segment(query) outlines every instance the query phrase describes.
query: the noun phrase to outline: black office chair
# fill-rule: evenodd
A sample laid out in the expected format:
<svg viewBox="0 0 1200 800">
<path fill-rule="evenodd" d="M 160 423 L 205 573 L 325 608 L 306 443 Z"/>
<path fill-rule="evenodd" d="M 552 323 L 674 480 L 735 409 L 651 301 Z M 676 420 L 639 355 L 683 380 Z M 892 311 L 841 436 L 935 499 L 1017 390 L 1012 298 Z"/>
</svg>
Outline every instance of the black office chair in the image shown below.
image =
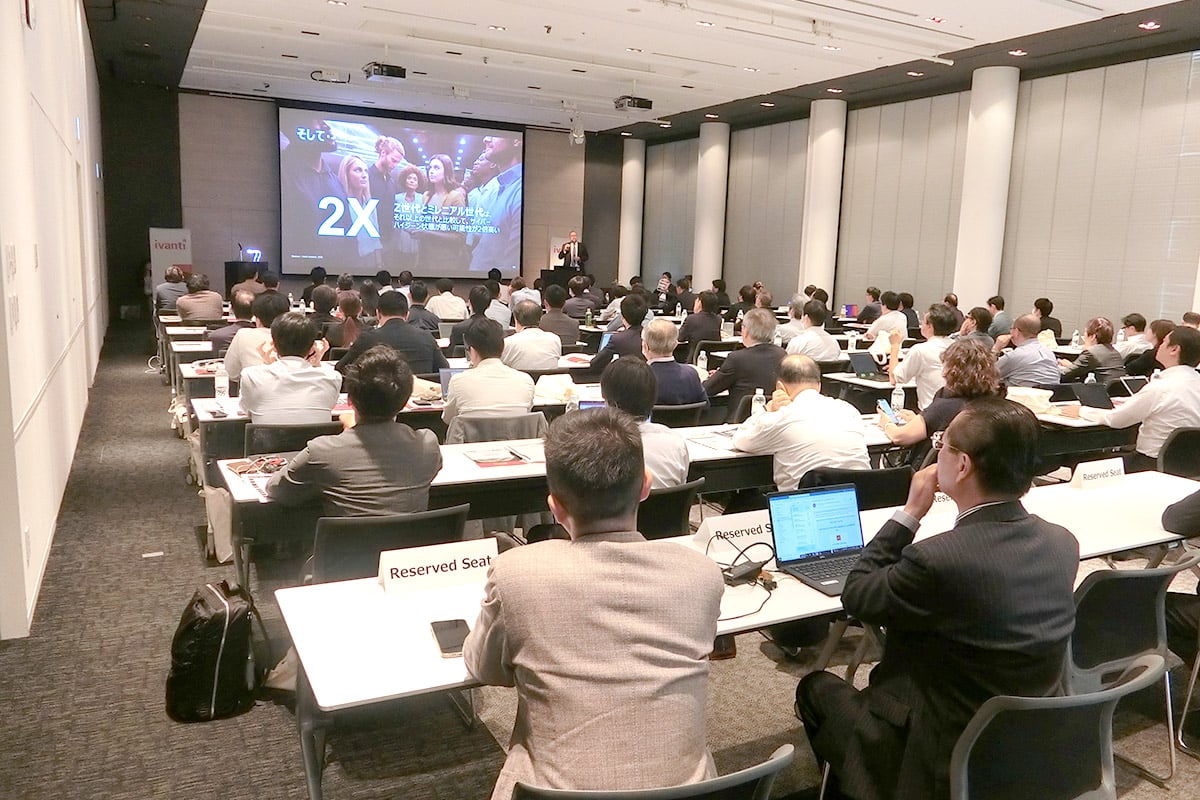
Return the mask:
<svg viewBox="0 0 1200 800">
<path fill-rule="evenodd" d="M 799 489 L 850 483 L 854 485 L 860 511 L 904 505 L 907 499 L 913 471 L 909 465 L 885 469 L 854 469 L 820 468 L 809 470 L 799 482 Z"/>
<path fill-rule="evenodd" d="M 704 484 L 704 477 L 673 487 L 652 490 L 647 498 L 639 504 L 637 522 L 639 531 L 646 539 L 658 539 L 686 535 L 690 530 L 689 518 L 691 508 Z"/>
<path fill-rule="evenodd" d="M 739 349 L 743 346 L 741 341 L 730 341 L 702 340 L 695 343 L 694 348 L 690 354 L 689 363 L 694 363 L 701 350 L 709 354 L 716 352 L 730 352 Z"/>
<path fill-rule="evenodd" d="M 379 554 L 384 551 L 461 541 L 470 506 L 465 504 L 447 508 L 414 513 L 363 517 L 322 517 L 317 522 L 311 565 L 311 583 L 320 583 L 370 577 L 378 573 Z"/>
<path fill-rule="evenodd" d="M 330 347 L 323 358 L 323 360 L 336 362 L 342 358 L 350 349 L 346 347 Z"/>
<path fill-rule="evenodd" d="M 700 414 L 710 405 L 706 401 L 697 403 L 674 405 L 655 405 L 652 410 L 651 421 L 672 428 L 689 427 L 699 425 Z"/>
<path fill-rule="evenodd" d="M 480 443 L 522 439 L 544 438 L 548 430 L 547 417 L 540 411 L 495 417 L 456 416 L 449 424 L 446 435 L 446 444 Z M 524 514 L 519 517 L 509 516 L 482 519 L 482 532 L 501 531 L 512 533 L 518 524 L 525 531 L 537 525 L 553 523 L 553 519 L 548 512 Z"/>
<path fill-rule="evenodd" d="M 343 425 L 338 421 L 312 424 L 278 425 L 249 423 L 245 426 L 244 455 L 249 456 L 257 454 L 292 452 L 302 450 L 310 440 L 319 436 L 340 434 L 343 430 Z"/>
<path fill-rule="evenodd" d="M 1165 673 L 1165 661 L 1160 655 L 1148 655 L 1135 660 L 1120 678 L 1107 690 L 1071 696 L 1027 698 L 1004 696 L 992 697 L 979 708 L 959 738 L 952 753 L 949 772 L 951 800 L 1008 800 L 1025 797 L 1041 800 L 1116 800 L 1115 773 L 1113 760 L 1112 717 L 1119 699 L 1149 687 Z"/>
<path fill-rule="evenodd" d="M 1200 477 L 1200 427 L 1185 427 L 1176 429 L 1170 433 L 1163 445 L 1158 457 L 1158 471 L 1168 474 L 1195 479 Z"/>
<path fill-rule="evenodd" d="M 561 350 L 561 354 L 564 355 L 578 353 L 583 353 L 586 345 L 580 341 L 575 343 L 567 344 L 562 344 Z"/>
<path fill-rule="evenodd" d="M 727 417 L 726 422 L 734 424 L 740 424 L 750 417 L 751 411 L 751 405 L 754 395 L 751 393 L 741 397 L 736 406 Z"/>
</svg>

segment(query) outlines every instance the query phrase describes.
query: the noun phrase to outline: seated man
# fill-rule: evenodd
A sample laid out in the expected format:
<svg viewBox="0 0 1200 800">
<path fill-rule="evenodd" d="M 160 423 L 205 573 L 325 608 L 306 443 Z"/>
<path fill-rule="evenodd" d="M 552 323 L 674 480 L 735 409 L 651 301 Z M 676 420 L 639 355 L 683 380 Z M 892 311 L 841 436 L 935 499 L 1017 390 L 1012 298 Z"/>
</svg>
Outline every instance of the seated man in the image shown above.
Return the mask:
<svg viewBox="0 0 1200 800">
<path fill-rule="evenodd" d="M 729 419 L 733 418 L 743 397 L 754 394 L 756 389 L 761 388 L 769 399 L 776 386 L 779 366 L 786 354 L 783 349 L 773 344 L 772 340 L 777 321 L 772 313 L 764 309 L 754 309 L 745 315 L 741 334 L 744 348 L 730 352 L 717 371 L 712 372 L 703 385 L 710 399 L 728 389 Z"/>
<path fill-rule="evenodd" d="M 607 345 L 600 349 L 590 363 L 589 371 L 599 374 L 614 357 L 630 357 L 643 358 L 642 349 L 642 324 L 649 310 L 645 301 L 640 295 L 630 294 L 621 300 L 621 317 L 624 327 L 612 335 Z"/>
<path fill-rule="evenodd" d="M 176 303 L 178 299 L 186 294 L 188 290 L 183 271 L 177 267 L 170 267 L 164 273 L 164 282 L 157 285 L 154 289 L 153 295 L 155 310 L 160 312 L 176 310 Z"/>
<path fill-rule="evenodd" d="M 811 297 L 800 294 L 796 294 L 788 305 L 788 321 L 778 326 L 777 331 L 781 340 L 780 344 L 786 349 L 794 337 L 806 330 L 802 322 L 804 304 L 810 301 Z"/>
<path fill-rule="evenodd" d="M 986 307 L 978 306 L 973 308 L 963 316 L 959 326 L 959 330 L 955 338 L 976 340 L 982 343 L 988 350 L 992 350 L 995 344 L 994 340 L 987 332 L 991 325 L 993 318 L 991 313 Z"/>
<path fill-rule="evenodd" d="M 450 378 L 442 418 L 447 424 L 458 415 L 497 417 L 528 413 L 532 407 L 534 392 L 534 382 L 529 374 L 506 366 L 501 360 L 504 344 L 503 329 L 494 321 L 485 317 L 470 320 L 464 336 L 471 368 Z"/>
<path fill-rule="evenodd" d="M 515 304 L 525 300 L 529 300 L 540 305 L 542 301 L 542 294 L 538 289 L 527 287 L 525 281 L 522 277 L 518 276 L 513 278 L 510 284 L 510 295 L 509 299 L 510 305 L 515 308 Z"/>
<path fill-rule="evenodd" d="M 322 267 L 318 266 L 310 269 L 310 284 L 305 286 L 301 295 L 301 299 L 304 304 L 309 304 L 313 302 L 313 293 L 316 288 L 326 286 L 327 271 Z"/>
<path fill-rule="evenodd" d="M 716 775 L 706 744 L 708 663 L 724 588 L 718 567 L 700 553 L 670 541 L 645 541 L 636 530 L 637 507 L 650 490 L 650 477 L 644 469 L 642 440 L 633 418 L 617 409 L 595 409 L 564 415 L 551 424 L 545 446 L 550 509 L 571 537 L 512 549 L 492 560 L 480 614 L 463 647 L 468 674 L 481 683 L 517 687 L 517 717 L 507 756 L 493 792 L 492 800 L 508 800 L 517 781 L 555 789 L 638 789 L 694 783 Z M 551 617 L 570 624 L 546 624 Z"/>
<path fill-rule="evenodd" d="M 577 275 L 568 280 L 568 288 L 570 295 L 562 307 L 564 313 L 574 319 L 583 320 L 589 310 L 596 311 L 591 298 L 585 295 L 585 291 L 588 287 L 588 282 L 585 277 Z"/>
<path fill-rule="evenodd" d="M 454 283 L 448 278 L 441 278 L 435 283 L 439 294 L 429 299 L 426 305 L 427 310 L 444 321 L 457 321 L 465 319 L 468 313 L 466 301 L 453 293 Z"/>
<path fill-rule="evenodd" d="M 469 324 L 474 320 L 487 318 L 485 314 L 491 302 L 491 295 L 484 285 L 473 286 L 468 295 L 468 300 L 472 312 L 470 316 L 452 327 L 449 337 L 449 342 L 452 347 L 464 345 L 464 333 Z"/>
<path fill-rule="evenodd" d="M 844 360 L 844 356 L 839 344 L 823 327 L 828 316 L 827 308 L 823 302 L 815 298 L 804 303 L 799 320 L 802 330 L 787 343 L 787 354 L 804 355 L 818 362 L 827 362 Z"/>
<path fill-rule="evenodd" d="M 751 285 L 746 284 L 739 289 L 738 302 L 729 306 L 724 316 L 724 322 L 734 322 L 739 329 L 745 315 L 756 306 L 757 290 Z"/>
<path fill-rule="evenodd" d="M 260 294 L 254 300 L 251 307 L 256 323 L 256 327 L 247 327 L 235 334 L 230 342 L 224 362 L 230 380 L 240 380 L 241 371 L 247 367 L 265 363 L 271 339 L 270 327 L 278 316 L 289 311 L 289 306 L 286 298 L 276 293 Z"/>
<path fill-rule="evenodd" d="M 244 328 L 250 328 L 254 326 L 252 307 L 254 295 L 249 292 L 240 291 L 233 294 L 231 301 L 231 311 L 234 317 L 234 321 L 226 326 L 208 332 L 207 339 L 213 343 L 213 352 L 214 356 L 228 350 L 235 335 Z"/>
<path fill-rule="evenodd" d="M 630 414 L 636 419 L 642 437 L 645 465 L 652 478 L 652 489 L 671 487 L 687 482 L 690 460 L 685 440 L 679 433 L 661 424 L 650 422 L 650 416 L 655 403 L 656 381 L 655 373 L 645 362 L 635 359 L 618 359 L 608 365 L 601 377 L 601 392 L 606 404 Z M 668 321 L 659 321 L 669 325 L 674 325 Z"/>
<path fill-rule="evenodd" d="M 690 310 L 695 310 L 682 323 L 677 334 L 678 340 L 694 344 L 701 341 L 720 341 L 722 337 L 721 332 L 722 321 L 717 311 L 718 307 L 716 294 L 710 291 L 705 291 L 698 294 Z"/>
<path fill-rule="evenodd" d="M 886 332 L 898 332 L 902 338 L 907 337 L 908 327 L 907 318 L 899 308 L 899 295 L 892 291 L 886 291 L 882 293 L 880 302 L 885 310 L 870 326 L 863 335 L 868 340 L 873 340 Z"/>
<path fill-rule="evenodd" d="M 425 305 L 428 299 L 428 288 L 424 282 L 417 280 L 410 283 L 407 287 L 397 289 L 411 298 L 408 320 L 409 324 L 418 329 L 428 331 L 437 336 L 440 330 L 440 320 L 438 316 L 428 311 Z"/>
<path fill-rule="evenodd" d="M 551 285 L 544 290 L 543 295 L 546 311 L 541 321 L 541 328 L 559 336 L 563 345 L 574 345 L 579 339 L 579 322 L 565 314 L 563 308 L 568 295 L 563 287 L 556 285 Z"/>
<path fill-rule="evenodd" d="M 504 328 L 510 327 L 512 320 L 512 313 L 509 306 L 500 301 L 501 287 L 498 281 L 490 279 L 483 283 L 489 294 L 489 303 L 484 313 L 489 318 L 494 320 Z"/>
<path fill-rule="evenodd" d="M 261 281 L 265 292 L 278 292 L 279 286 L 279 276 L 272 272 L 266 272 L 261 275 Z"/>
<path fill-rule="evenodd" d="M 1061 321 L 1051 316 L 1054 308 L 1052 301 L 1044 297 L 1039 297 L 1034 302 L 1034 308 L 1032 313 L 1039 318 L 1042 330 L 1050 330 L 1056 339 L 1062 339 L 1062 326 Z"/>
<path fill-rule="evenodd" d="M 883 313 L 880 301 L 881 297 L 880 289 L 870 285 L 865 291 L 865 302 L 863 306 L 859 311 L 856 322 L 863 324 L 873 324 Z"/>
<path fill-rule="evenodd" d="M 322 332 L 326 332 L 331 326 L 340 326 L 342 321 L 332 313 L 337 306 L 337 292 L 331 287 L 322 285 L 314 288 L 310 298 L 313 308 L 313 312 L 308 318 L 317 324 Z"/>
<path fill-rule="evenodd" d="M 194 320 L 220 320 L 224 317 L 223 300 L 220 294 L 210 289 L 210 281 L 206 274 L 195 273 L 187 279 L 188 293 L 176 299 L 176 308 L 181 320 L 185 321 Z"/>
<path fill-rule="evenodd" d="M 1157 360 L 1165 368 L 1157 377 L 1121 405 L 1111 410 L 1074 406 L 1063 407 L 1064 414 L 1079 416 L 1115 428 L 1124 428 L 1140 423 L 1136 444 L 1136 452 L 1125 457 L 1125 471 L 1156 470 L 1158 456 L 1169 434 L 1177 428 L 1200 426 L 1200 374 L 1195 370 L 1200 361 L 1200 331 L 1184 327 L 1177 327 L 1165 336 L 1157 351 Z"/>
<path fill-rule="evenodd" d="M 402 355 L 384 344 L 369 349 L 346 370 L 345 382 L 350 404 L 355 412 L 356 424 L 339 435 L 317 437 L 282 470 L 270 479 L 265 491 L 272 500 L 291 506 L 320 498 L 325 516 L 358 516 L 417 512 L 427 510 L 430 484 L 441 468 L 441 456 L 436 434 L 427 430 L 415 430 L 394 421 L 412 393 L 413 375 Z"/>
<path fill-rule="evenodd" d="M 949 337 L 956 329 L 955 318 L 949 306 L 942 302 L 931 306 L 922 318 L 921 331 L 926 340 L 913 346 L 902 362 L 899 358 L 902 337 L 892 336 L 889 375 L 893 386 L 915 380 L 918 408 L 923 410 L 931 403 L 936 392 L 946 384 L 943 375 L 942 355 L 953 341 Z"/>
<path fill-rule="evenodd" d="M 1146 334 L 1147 321 L 1142 314 L 1134 312 L 1126 315 L 1121 320 L 1122 330 L 1125 336 L 1124 341 L 1115 341 L 1114 346 L 1123 359 L 1139 354 L 1151 348 L 1154 344 Z"/>
<path fill-rule="evenodd" d="M 255 295 L 256 297 L 266 291 L 266 288 L 259 279 L 259 269 L 257 265 L 252 263 L 243 263 L 239 270 L 239 274 L 240 282 L 230 288 L 230 294 L 237 291 L 248 291 Z"/>
<path fill-rule="evenodd" d="M 377 328 L 362 333 L 342 358 L 337 362 L 336 369 L 345 374 L 351 364 L 368 350 L 379 344 L 385 344 L 398 351 L 407 362 L 411 371 L 416 374 L 430 374 L 448 366 L 448 362 L 432 335 L 411 325 L 408 321 L 408 302 L 402 292 L 388 292 L 380 297 L 377 309 L 379 324 Z"/>
<path fill-rule="evenodd" d="M 677 343 L 678 328 L 669 320 L 655 319 L 642 328 L 642 349 L 645 360 L 649 363 L 657 382 L 657 395 L 651 404 L 666 405 L 681 405 L 703 402 L 707 404 L 708 398 L 695 368 L 688 364 L 682 364 L 675 360 L 674 353 Z"/>
<path fill-rule="evenodd" d="M 540 306 L 533 301 L 523 300 L 516 304 L 514 315 L 516 332 L 505 339 L 501 359 L 504 364 L 517 370 L 550 370 L 558 367 L 562 349 L 561 339 L 555 334 L 543 330 L 538 326 L 543 315 Z"/>
<path fill-rule="evenodd" d="M 863 622 L 887 627 L 883 658 L 870 674 L 869 686 L 861 691 L 828 672 L 814 672 L 801 679 L 795 704 L 818 760 L 829 764 L 846 797 L 949 799 L 948 775 L 951 752 L 958 737 L 979 706 L 996 695 L 1044 696 L 1056 693 L 1075 617 L 1073 591 L 1079 556 L 1079 543 L 1068 530 L 1027 514 L 1019 499 L 1030 487 L 1038 461 L 1038 422 L 1030 411 L 1011 401 L 992 398 L 973 401 L 954 419 L 939 442 L 938 463 L 915 474 L 907 502 L 867 545 L 846 581 L 841 600 L 846 611 Z M 918 523 L 933 505 L 935 491 L 944 492 L 960 511 L 953 530 L 914 543 Z"/>
<path fill-rule="evenodd" d="M 299 312 L 288 312 L 276 318 L 270 329 L 275 356 L 272 362 L 243 369 L 240 384 L 240 403 L 253 423 L 280 424 L 304 424 L 328 422 L 342 385 L 342 376 L 334 371 L 318 367 L 321 357 L 327 348 L 324 341 L 318 338 L 316 325 Z"/>
<path fill-rule="evenodd" d="M 905 315 L 909 329 L 920 327 L 920 320 L 914 308 L 915 303 L 915 299 L 911 293 L 907 292 L 899 292 L 898 296 L 900 304 L 900 310 Z"/>
<path fill-rule="evenodd" d="M 1008 386 L 1033 387 L 1042 384 L 1055 384 L 1059 382 L 1060 374 L 1058 364 L 1053 352 L 1038 341 L 1040 330 L 1040 320 L 1032 315 L 1023 315 L 1012 323 L 1009 337 L 999 336 L 992 350 L 999 352 L 1010 342 L 1015 346 L 998 357 L 997 366 L 1002 381 Z"/>
<path fill-rule="evenodd" d="M 987 308 L 993 316 L 993 323 L 986 332 L 994 339 L 998 339 L 1010 331 L 1014 323 L 1009 313 L 1004 310 L 1006 302 L 1003 296 L 995 295 L 988 299 Z M 1040 332 L 1040 320 L 1038 333 Z"/>
<path fill-rule="evenodd" d="M 774 455 L 774 481 L 780 491 L 795 490 L 804 474 L 817 467 L 870 470 L 863 420 L 856 408 L 844 401 L 820 394 L 821 374 L 818 366 L 809 356 L 789 355 L 780 362 L 778 384 L 764 413 L 751 417 L 739 426 L 733 437 L 734 447 L 745 452 Z"/>
</svg>

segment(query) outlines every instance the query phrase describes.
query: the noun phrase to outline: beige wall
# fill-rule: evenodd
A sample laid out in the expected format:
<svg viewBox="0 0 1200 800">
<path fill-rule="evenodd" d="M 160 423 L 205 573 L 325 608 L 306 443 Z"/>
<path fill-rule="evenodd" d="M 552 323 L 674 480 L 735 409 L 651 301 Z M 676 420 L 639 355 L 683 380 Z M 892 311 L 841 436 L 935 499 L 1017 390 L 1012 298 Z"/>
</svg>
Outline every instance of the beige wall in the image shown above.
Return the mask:
<svg viewBox="0 0 1200 800">
<path fill-rule="evenodd" d="M 525 141 L 523 256 L 522 273 L 527 278 L 537 278 L 541 270 L 550 267 L 549 253 L 550 237 L 564 236 L 571 230 L 581 230 L 583 206 L 584 168 L 585 147 L 572 145 L 566 132 L 529 129 Z"/>
</svg>

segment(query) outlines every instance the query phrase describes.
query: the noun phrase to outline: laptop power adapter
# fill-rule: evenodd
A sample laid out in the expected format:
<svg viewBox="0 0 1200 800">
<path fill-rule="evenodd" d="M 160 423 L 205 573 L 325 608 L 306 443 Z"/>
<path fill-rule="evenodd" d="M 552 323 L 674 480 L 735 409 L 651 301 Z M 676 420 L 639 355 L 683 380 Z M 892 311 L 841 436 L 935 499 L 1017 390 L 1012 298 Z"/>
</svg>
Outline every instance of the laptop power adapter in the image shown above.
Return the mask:
<svg viewBox="0 0 1200 800">
<path fill-rule="evenodd" d="M 749 561 L 723 569 L 723 577 L 726 584 L 732 586 L 755 583 L 766 561 Z"/>
</svg>

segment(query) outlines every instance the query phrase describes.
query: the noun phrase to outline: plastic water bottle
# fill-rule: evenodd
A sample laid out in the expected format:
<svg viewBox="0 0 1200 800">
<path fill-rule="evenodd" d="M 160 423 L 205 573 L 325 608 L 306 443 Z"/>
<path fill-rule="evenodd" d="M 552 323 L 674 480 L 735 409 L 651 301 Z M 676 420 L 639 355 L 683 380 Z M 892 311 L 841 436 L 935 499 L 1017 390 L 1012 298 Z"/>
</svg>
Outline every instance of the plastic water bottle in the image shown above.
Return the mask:
<svg viewBox="0 0 1200 800">
<path fill-rule="evenodd" d="M 756 388 L 755 393 L 751 401 L 751 416 L 757 416 L 766 412 L 766 400 L 763 388 Z"/>
<path fill-rule="evenodd" d="M 681 316 L 681 321 L 685 321 L 687 317 L 688 313 L 687 309 L 685 308 L 681 310 L 680 318 Z"/>
<path fill-rule="evenodd" d="M 696 357 L 696 365 L 701 372 L 707 373 L 708 369 L 708 354 L 706 350 L 701 350 Z"/>
<path fill-rule="evenodd" d="M 225 399 L 229 398 L 229 378 L 227 370 L 223 362 L 217 364 L 214 377 L 215 395 L 216 399 Z"/>
<path fill-rule="evenodd" d="M 585 313 L 585 326 L 590 327 L 594 325 L 594 318 L 592 310 L 589 308 Z"/>
<path fill-rule="evenodd" d="M 891 405 L 894 411 L 898 414 L 899 411 L 905 407 L 905 391 L 901 386 L 897 385 L 893 389 L 891 393 Z"/>
<path fill-rule="evenodd" d="M 1126 337 L 1125 328 L 1123 327 L 1117 331 L 1117 343 L 1123 343 L 1126 341 Z"/>
<path fill-rule="evenodd" d="M 1078 329 L 1075 329 L 1072 334 L 1071 343 L 1072 346 L 1081 346 L 1081 339 L 1080 334 Z"/>
<path fill-rule="evenodd" d="M 579 399 L 574 389 L 569 389 L 566 399 L 566 413 L 570 413 L 579 410 Z"/>
<path fill-rule="evenodd" d="M 858 333 L 855 329 L 850 329 L 848 333 L 848 350 L 852 351 L 856 350 Z"/>
<path fill-rule="evenodd" d="M 293 292 L 288 294 L 289 307 L 293 309 L 296 305 Z"/>
<path fill-rule="evenodd" d="M 783 336 L 781 331 L 777 325 L 773 335 L 773 344 L 778 347 L 781 347 L 783 342 Z"/>
</svg>

